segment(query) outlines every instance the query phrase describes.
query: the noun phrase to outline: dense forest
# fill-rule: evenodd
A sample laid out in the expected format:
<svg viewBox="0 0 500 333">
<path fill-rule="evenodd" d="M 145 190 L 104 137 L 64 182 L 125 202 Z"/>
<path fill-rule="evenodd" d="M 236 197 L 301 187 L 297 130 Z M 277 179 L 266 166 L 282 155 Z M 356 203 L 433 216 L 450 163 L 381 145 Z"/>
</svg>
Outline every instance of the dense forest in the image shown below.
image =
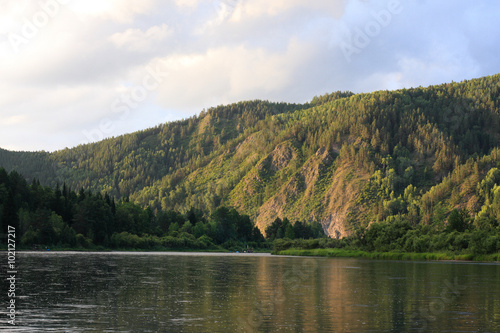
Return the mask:
<svg viewBox="0 0 500 333">
<path fill-rule="evenodd" d="M 269 247 L 259 229 L 255 226 L 247 215 L 241 215 L 234 209 L 221 206 L 216 209 L 207 220 L 201 211 L 191 209 L 185 214 L 172 211 L 163 211 L 153 212 L 150 207 L 145 208 L 133 203 L 127 198 L 117 201 L 107 194 L 96 193 L 82 188 L 78 193 L 70 189 L 64 184 L 54 189 L 42 186 L 35 178 L 30 186 L 21 175 L 14 171 L 9 174 L 0 167 L 0 219 L 6 225 L 14 227 L 19 238 L 21 248 L 56 246 L 60 248 L 93 248 L 154 249 L 236 249 Z M 299 221 L 292 223 L 277 219 L 272 240 L 286 237 L 290 239 L 325 237 L 323 230 L 319 224 L 307 225 Z"/>
<path fill-rule="evenodd" d="M 318 222 L 331 238 L 361 237 L 368 230 L 402 221 L 413 229 L 424 227 L 432 231 L 446 230 L 457 221 L 457 213 L 465 227 L 453 230 L 458 233 L 473 229 L 494 233 L 499 229 L 500 212 L 500 74 L 472 80 L 435 86 L 360 94 L 339 92 L 314 98 L 309 104 L 293 104 L 252 101 L 211 108 L 185 120 L 165 124 L 143 131 L 55 152 L 13 152 L 0 150 L 0 165 L 8 172 L 16 171 L 14 178 L 37 179 L 29 188 L 50 186 L 55 193 L 64 192 L 64 188 L 81 189 L 74 200 L 90 199 L 114 202 L 115 208 L 131 207 L 149 216 L 147 231 L 127 230 L 132 235 L 143 234 L 165 236 L 152 230 L 158 226 L 157 218 L 174 211 L 185 219 L 193 211 L 203 223 L 214 223 L 221 208 L 246 217 L 269 239 L 308 226 L 313 234 Z M 24 209 L 15 215 L 4 200 L 4 218 L 21 220 L 27 215 Z M 70 219 L 61 211 L 50 208 L 70 226 L 75 222 L 75 215 Z M 83 230 L 73 227 L 75 232 L 89 238 L 96 237 Z M 296 228 L 286 217 L 302 221 Z M 115 228 L 108 239 L 124 230 Z M 213 233 L 210 237 L 215 244 L 217 238 Z"/>
</svg>

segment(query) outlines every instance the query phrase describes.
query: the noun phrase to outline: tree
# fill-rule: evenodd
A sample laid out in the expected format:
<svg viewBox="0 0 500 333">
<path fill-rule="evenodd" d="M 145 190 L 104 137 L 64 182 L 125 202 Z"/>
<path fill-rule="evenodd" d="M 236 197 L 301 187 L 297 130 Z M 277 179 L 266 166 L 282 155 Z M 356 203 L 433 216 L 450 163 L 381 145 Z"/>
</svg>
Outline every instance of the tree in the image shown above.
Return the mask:
<svg viewBox="0 0 500 333">
<path fill-rule="evenodd" d="M 207 234 L 208 232 L 206 225 L 202 222 L 201 221 L 197 222 L 193 228 L 193 235 L 197 238 L 199 238 Z"/>
<path fill-rule="evenodd" d="M 455 231 L 462 232 L 466 230 L 468 226 L 468 212 L 464 209 L 461 210 L 453 209 L 448 218 L 448 223 L 447 230 L 450 231 Z"/>
<path fill-rule="evenodd" d="M 211 216 L 211 218 L 216 224 L 216 239 L 220 244 L 228 240 L 235 239 L 237 238 L 236 226 L 239 215 L 234 209 L 230 209 L 226 207 L 222 206 L 217 208 Z"/>
<path fill-rule="evenodd" d="M 168 230 L 168 234 L 172 236 L 172 235 L 176 235 L 178 233 L 179 229 L 179 224 L 176 222 L 172 223 L 171 223 Z"/>
<path fill-rule="evenodd" d="M 253 225 L 248 215 L 239 215 L 239 213 L 236 219 L 236 227 L 237 239 L 241 241 L 246 242 L 252 240 L 252 235 Z"/>
<path fill-rule="evenodd" d="M 295 239 L 294 227 L 290 224 L 288 224 L 285 231 L 285 238 L 291 239 Z"/>
<path fill-rule="evenodd" d="M 278 217 L 268 226 L 267 226 L 265 230 L 266 238 L 270 240 L 273 240 L 277 238 L 277 234 L 283 223 L 281 219 Z"/>
<path fill-rule="evenodd" d="M 265 239 L 260 230 L 258 227 L 254 226 L 252 230 L 252 241 L 258 242 L 262 242 L 266 240 Z"/>
<path fill-rule="evenodd" d="M 86 193 L 84 199 L 80 201 L 75 214 L 72 225 L 77 234 L 81 234 L 90 239 L 96 244 L 106 245 L 114 230 L 114 218 L 111 211 L 111 207 L 104 201 L 102 197 L 91 195 L 91 193 Z M 121 211 L 120 214 L 120 218 L 124 218 L 126 216 L 126 212 Z M 124 223 L 121 219 L 120 223 Z"/>
<path fill-rule="evenodd" d="M 193 226 L 190 221 L 186 221 L 180 229 L 179 232 L 183 233 L 184 232 L 190 234 L 192 233 L 193 227 Z"/>
</svg>

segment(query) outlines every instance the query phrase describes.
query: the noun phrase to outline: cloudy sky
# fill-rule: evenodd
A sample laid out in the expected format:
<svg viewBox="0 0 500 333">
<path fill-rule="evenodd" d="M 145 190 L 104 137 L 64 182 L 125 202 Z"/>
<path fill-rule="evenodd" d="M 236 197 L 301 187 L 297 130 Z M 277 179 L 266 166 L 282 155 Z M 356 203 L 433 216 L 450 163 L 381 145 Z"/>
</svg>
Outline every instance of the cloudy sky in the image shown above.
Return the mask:
<svg viewBox="0 0 500 333">
<path fill-rule="evenodd" d="M 205 108 L 244 100 L 263 99 L 274 101 L 305 102 L 318 95 L 339 90 L 362 92 L 420 86 L 456 81 L 500 73 L 500 2 L 496 0 L 485 1 L 453 0 L 130 0 L 2 0 L 0 7 L 0 147 L 13 150 L 55 150 L 151 127 L 164 122 L 190 117 Z"/>
</svg>

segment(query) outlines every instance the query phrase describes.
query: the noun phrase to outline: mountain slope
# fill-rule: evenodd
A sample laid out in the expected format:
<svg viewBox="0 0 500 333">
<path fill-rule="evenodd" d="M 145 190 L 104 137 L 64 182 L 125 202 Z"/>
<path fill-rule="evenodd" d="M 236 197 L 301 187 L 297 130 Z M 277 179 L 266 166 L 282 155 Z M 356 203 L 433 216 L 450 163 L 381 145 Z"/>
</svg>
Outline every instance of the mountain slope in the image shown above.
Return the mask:
<svg viewBox="0 0 500 333">
<path fill-rule="evenodd" d="M 473 216 L 478 215 L 484 204 L 492 204 L 476 189 L 498 163 L 493 148 L 500 146 L 500 74 L 474 80 L 421 88 L 376 92 L 369 94 L 336 93 L 320 97 L 305 105 L 278 104 L 260 101 L 246 102 L 214 108 L 186 120 L 162 125 L 152 129 L 54 153 L 16 153 L 0 151 L 0 165 L 8 169 L 16 169 L 27 178 L 39 177 L 44 184 L 65 183 L 74 188 L 84 187 L 107 192 L 115 196 L 130 196 L 131 200 L 154 209 L 186 211 L 193 207 L 210 214 L 220 205 L 232 206 L 253 218 L 262 231 L 277 217 L 308 221 L 320 221 L 331 237 L 342 237 L 363 229 L 372 222 L 386 220 L 397 215 L 404 215 L 416 223 L 442 223 L 454 207 L 467 207 Z M 447 186 L 453 174 L 477 164 L 475 175 L 467 191 L 455 189 L 460 185 L 455 183 L 448 196 L 443 193 L 436 208 L 436 192 Z M 486 164 L 480 161 L 484 158 L 492 160 Z"/>
</svg>

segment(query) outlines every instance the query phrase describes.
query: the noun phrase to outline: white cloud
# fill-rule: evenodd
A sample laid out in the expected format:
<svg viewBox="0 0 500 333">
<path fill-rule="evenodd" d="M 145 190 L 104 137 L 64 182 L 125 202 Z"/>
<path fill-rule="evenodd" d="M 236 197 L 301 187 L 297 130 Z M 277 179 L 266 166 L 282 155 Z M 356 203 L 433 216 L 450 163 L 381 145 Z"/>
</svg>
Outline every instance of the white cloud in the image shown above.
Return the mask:
<svg viewBox="0 0 500 333">
<path fill-rule="evenodd" d="M 273 52 L 260 48 L 248 48 L 244 46 L 213 48 L 201 54 L 181 55 L 172 55 L 161 60 L 161 67 L 165 74 L 166 79 L 159 89 L 158 100 L 165 108 L 180 108 L 186 107 L 193 109 L 202 105 L 211 106 L 215 104 L 234 102 L 244 99 L 263 99 L 275 97 L 295 83 L 294 78 L 295 73 L 309 56 L 307 45 L 293 39 L 284 52 Z"/>
<path fill-rule="evenodd" d="M 15 53 L 8 37 L 14 33 L 22 36 L 26 25 L 38 13 L 43 13 L 45 1 L 5 0 L 0 3 L 0 146 L 30 149 L 53 149 L 76 145 L 84 140 L 83 132 L 98 129 L 103 119 L 112 119 L 115 129 L 103 134 L 114 135 L 154 125 L 166 119 L 183 118 L 215 105 L 257 98 L 301 103 L 316 95 L 337 90 L 350 90 L 359 92 L 434 84 L 497 73 L 500 69 L 497 57 L 500 45 L 500 35 L 492 33 L 499 30 L 500 3 L 485 1 L 401 1 L 402 12 L 392 16 L 389 24 L 384 26 L 347 62 L 339 44 L 378 20 L 372 14 L 387 9 L 391 0 L 209 0 L 140 1 L 132 0 L 73 0 L 59 7 L 57 12 Z M 112 106 L 115 100 L 136 87 L 141 87 L 152 66 L 161 63 L 161 85 L 148 91 L 147 97 L 125 115 L 113 113 Z"/>
<path fill-rule="evenodd" d="M 124 32 L 114 34 L 109 37 L 110 41 L 119 48 L 123 48 L 131 51 L 140 52 L 149 51 L 164 40 L 168 36 L 172 35 L 172 32 L 166 24 L 160 24 L 162 25 L 152 27 L 145 31 L 138 29 L 128 29 Z"/>
<path fill-rule="evenodd" d="M 200 4 L 201 0 L 175 0 L 175 2 L 178 7 L 182 7 L 195 8 Z"/>
<path fill-rule="evenodd" d="M 12 125 L 18 125 L 23 123 L 27 121 L 28 119 L 26 115 L 13 115 L 15 116 L 6 117 L 8 118 L 4 119 L 4 124 L 9 126 Z"/>
<path fill-rule="evenodd" d="M 90 18 L 99 18 L 103 20 L 111 20 L 122 23 L 132 23 L 136 15 L 150 13 L 155 7 L 156 0 L 143 0 L 139 1 L 135 0 L 71 0 L 67 6 L 76 13 L 83 20 Z"/>
<path fill-rule="evenodd" d="M 4 1 L 0 2 L 0 13 L 2 13 L 2 20 L 0 20 L 0 35 L 6 35 L 16 28 L 26 15 L 26 13 L 29 9 L 29 5 L 28 0 L 20 0 L 15 2 L 13 1 Z"/>
<path fill-rule="evenodd" d="M 280 16 L 289 11 L 320 11 L 333 17 L 338 18 L 343 14 L 346 1 L 342 0 L 324 1 L 296 0 L 275 0 L 271 1 L 265 0 L 253 0 L 251 1 L 242 1 L 235 14 L 234 20 L 240 20 L 260 18 L 267 16 L 273 17 Z"/>
</svg>

